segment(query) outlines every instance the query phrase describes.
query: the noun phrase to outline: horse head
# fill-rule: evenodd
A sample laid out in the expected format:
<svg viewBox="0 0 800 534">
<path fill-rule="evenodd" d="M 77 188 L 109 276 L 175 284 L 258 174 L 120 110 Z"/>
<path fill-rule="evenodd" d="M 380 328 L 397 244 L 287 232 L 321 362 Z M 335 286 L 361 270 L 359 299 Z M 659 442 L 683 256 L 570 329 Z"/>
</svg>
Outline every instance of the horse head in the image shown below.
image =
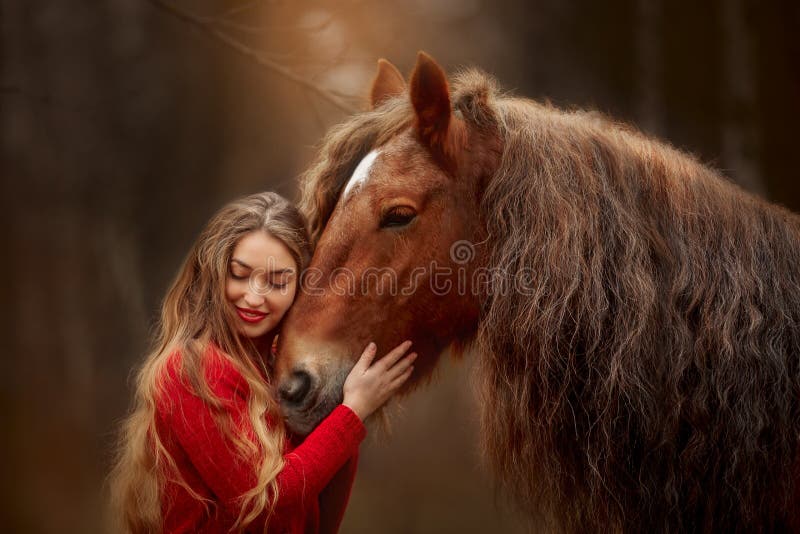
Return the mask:
<svg viewBox="0 0 800 534">
<path fill-rule="evenodd" d="M 420 52 L 408 86 L 395 67 L 381 59 L 370 93 L 372 109 L 363 114 L 363 121 L 396 121 L 382 133 L 357 144 L 351 140 L 339 141 L 343 148 L 327 150 L 343 170 L 329 193 L 336 198 L 317 222 L 317 245 L 298 296 L 283 325 L 275 365 L 275 379 L 290 430 L 305 435 L 342 400 L 342 384 L 368 341 L 376 341 L 380 355 L 409 338 L 418 356 L 414 373 L 404 388 L 406 392 L 430 377 L 442 352 L 451 345 L 459 347 L 474 334 L 480 312 L 481 290 L 474 282 L 475 271 L 485 264 L 482 227 L 478 217 L 482 185 L 499 163 L 500 142 L 490 117 L 481 125 L 468 124 L 453 106 L 447 79 L 441 67 L 427 55 Z M 320 173 L 335 173 L 336 164 Z"/>
</svg>

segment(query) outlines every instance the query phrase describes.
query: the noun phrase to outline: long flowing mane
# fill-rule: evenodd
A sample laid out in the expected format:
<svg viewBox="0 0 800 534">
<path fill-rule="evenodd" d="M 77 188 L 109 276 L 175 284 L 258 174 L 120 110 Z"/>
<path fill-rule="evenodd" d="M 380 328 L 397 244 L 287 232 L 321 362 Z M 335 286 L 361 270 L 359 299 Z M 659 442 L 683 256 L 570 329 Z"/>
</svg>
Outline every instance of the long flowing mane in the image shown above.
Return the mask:
<svg viewBox="0 0 800 534">
<path fill-rule="evenodd" d="M 786 471 L 796 461 L 800 426 L 800 218 L 750 195 L 687 155 L 591 113 L 562 111 L 526 101 L 498 98 L 494 104 L 504 126 L 505 158 L 484 194 L 482 213 L 494 247 L 491 264 L 513 273 L 526 269 L 538 279 L 534 294 L 515 293 L 490 301 L 478 333 L 485 447 L 500 477 L 532 512 L 543 513 L 543 520 L 575 531 L 597 523 L 627 530 L 735 530 L 785 516 L 793 492 Z"/>
<path fill-rule="evenodd" d="M 797 490 L 789 471 L 797 466 L 800 413 L 800 216 L 750 195 L 689 155 L 593 112 L 568 111 L 499 93 L 492 78 L 474 69 L 454 77 L 452 105 L 472 128 L 497 128 L 504 147 L 500 166 L 485 186 L 480 215 L 491 244 L 489 267 L 508 274 L 534 273 L 534 290 L 488 296 L 473 345 L 478 355 L 483 448 L 499 480 L 524 509 L 550 530 L 570 531 L 593 530 L 598 524 L 625 531 L 772 530 L 783 528 Z M 395 98 L 376 110 L 359 114 L 333 130 L 325 139 L 318 159 L 303 178 L 301 208 L 309 219 L 313 240 L 318 238 L 350 173 L 364 153 L 413 124 L 413 109 L 403 98 Z"/>
</svg>

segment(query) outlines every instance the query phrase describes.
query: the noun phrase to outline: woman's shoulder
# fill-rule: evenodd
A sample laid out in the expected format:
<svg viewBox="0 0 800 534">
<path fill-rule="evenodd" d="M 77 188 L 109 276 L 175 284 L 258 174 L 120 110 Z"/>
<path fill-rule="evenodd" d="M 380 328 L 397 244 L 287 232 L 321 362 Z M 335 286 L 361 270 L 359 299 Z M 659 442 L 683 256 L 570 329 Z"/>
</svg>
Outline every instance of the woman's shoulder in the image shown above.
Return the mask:
<svg viewBox="0 0 800 534">
<path fill-rule="evenodd" d="M 230 398 L 234 396 L 246 395 L 248 388 L 247 382 L 232 361 L 213 342 L 208 342 L 202 345 L 198 344 L 192 347 L 174 347 L 167 354 L 163 373 L 164 385 L 167 391 L 177 388 L 189 389 L 192 393 L 196 394 L 197 380 L 202 375 L 203 380 L 211 392 L 221 399 Z"/>
</svg>

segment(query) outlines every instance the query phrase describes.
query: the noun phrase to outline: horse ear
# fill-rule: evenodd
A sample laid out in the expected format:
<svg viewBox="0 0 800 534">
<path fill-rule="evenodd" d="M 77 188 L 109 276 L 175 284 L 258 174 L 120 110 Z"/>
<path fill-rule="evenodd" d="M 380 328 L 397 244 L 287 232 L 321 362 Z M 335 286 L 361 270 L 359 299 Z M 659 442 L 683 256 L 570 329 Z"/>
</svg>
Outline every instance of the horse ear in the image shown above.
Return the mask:
<svg viewBox="0 0 800 534">
<path fill-rule="evenodd" d="M 404 78 L 397 68 L 387 60 L 381 58 L 378 61 L 378 69 L 371 86 L 370 97 L 371 108 L 375 109 L 386 100 L 404 93 L 406 89 Z"/>
<path fill-rule="evenodd" d="M 454 162 L 457 142 L 464 130 L 460 120 L 452 114 L 448 83 L 444 71 L 433 58 L 424 52 L 420 51 L 417 57 L 417 61 L 411 77 L 410 86 L 411 101 L 416 113 L 417 121 L 417 131 L 421 141 L 430 148 L 435 155 L 443 156 L 447 162 Z"/>
</svg>

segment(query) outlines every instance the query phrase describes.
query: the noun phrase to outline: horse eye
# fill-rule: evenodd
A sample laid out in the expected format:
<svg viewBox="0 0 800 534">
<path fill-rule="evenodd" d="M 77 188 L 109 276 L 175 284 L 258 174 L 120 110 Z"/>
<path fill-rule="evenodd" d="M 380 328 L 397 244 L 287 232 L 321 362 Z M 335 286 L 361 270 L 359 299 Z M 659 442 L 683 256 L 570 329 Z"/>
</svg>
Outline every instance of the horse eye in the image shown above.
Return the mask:
<svg viewBox="0 0 800 534">
<path fill-rule="evenodd" d="M 416 213 L 412 208 L 405 206 L 397 206 L 386 211 L 381 218 L 380 225 L 381 228 L 403 227 L 407 225 L 416 217 Z"/>
</svg>

